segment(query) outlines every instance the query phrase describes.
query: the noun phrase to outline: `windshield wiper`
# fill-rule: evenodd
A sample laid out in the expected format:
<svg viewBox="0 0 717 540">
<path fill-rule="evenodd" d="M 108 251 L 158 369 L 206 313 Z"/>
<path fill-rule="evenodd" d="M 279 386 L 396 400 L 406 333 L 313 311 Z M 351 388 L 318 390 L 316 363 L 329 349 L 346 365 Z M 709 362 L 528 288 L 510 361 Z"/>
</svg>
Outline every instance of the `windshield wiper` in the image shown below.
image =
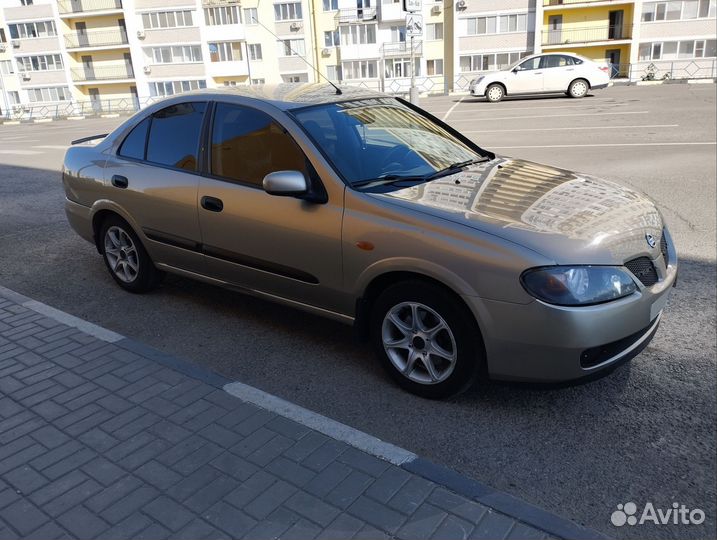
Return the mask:
<svg viewBox="0 0 717 540">
<path fill-rule="evenodd" d="M 359 181 L 351 184 L 352 187 L 372 187 L 396 183 L 402 181 L 423 181 L 426 176 L 420 175 L 407 175 L 389 174 L 377 178 Z"/>
<path fill-rule="evenodd" d="M 478 159 L 472 159 L 454 163 L 445 168 L 429 174 L 424 176 L 424 180 L 428 181 L 452 174 L 461 169 L 467 166 L 474 164 L 490 161 L 490 158 L 486 157 L 482 157 Z"/>
</svg>

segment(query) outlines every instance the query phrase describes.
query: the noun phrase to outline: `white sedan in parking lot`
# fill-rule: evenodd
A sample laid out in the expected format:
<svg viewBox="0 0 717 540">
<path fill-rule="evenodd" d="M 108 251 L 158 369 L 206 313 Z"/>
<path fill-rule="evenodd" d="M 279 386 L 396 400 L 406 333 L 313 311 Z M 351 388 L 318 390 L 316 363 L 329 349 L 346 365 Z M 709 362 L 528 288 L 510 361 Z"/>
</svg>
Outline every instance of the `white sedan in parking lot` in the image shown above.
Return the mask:
<svg viewBox="0 0 717 540">
<path fill-rule="evenodd" d="M 609 68 L 606 63 L 600 64 L 589 59 L 572 53 L 552 53 L 535 55 L 524 58 L 503 70 L 485 73 L 470 82 L 470 93 L 475 96 L 485 96 L 489 102 L 497 102 L 507 95 L 550 93 L 565 93 L 574 98 L 584 97 L 592 89 L 606 88 L 610 82 Z"/>
</svg>

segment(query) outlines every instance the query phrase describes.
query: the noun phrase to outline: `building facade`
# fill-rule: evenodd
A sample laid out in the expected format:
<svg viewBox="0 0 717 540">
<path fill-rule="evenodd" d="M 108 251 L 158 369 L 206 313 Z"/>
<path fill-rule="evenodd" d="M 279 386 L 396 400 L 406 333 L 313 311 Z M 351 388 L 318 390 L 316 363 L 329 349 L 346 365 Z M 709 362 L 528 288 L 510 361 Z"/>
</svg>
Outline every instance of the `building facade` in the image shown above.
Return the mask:
<svg viewBox="0 0 717 540">
<path fill-rule="evenodd" d="M 67 103 L 82 104 L 80 111 L 139 106 L 148 100 L 198 88 L 251 84 L 329 80 L 339 84 L 361 85 L 391 93 L 408 93 L 412 74 L 421 93 L 465 92 L 471 79 L 483 71 L 503 68 L 534 52 L 568 51 L 610 63 L 614 76 L 638 79 L 650 73 L 657 78 L 714 77 L 717 52 L 716 0 L 500 0 L 490 3 L 479 0 L 423 0 L 421 36 L 407 36 L 402 0 L 0 0 L 0 108 L 4 114 L 39 106 L 46 111 Z"/>
</svg>

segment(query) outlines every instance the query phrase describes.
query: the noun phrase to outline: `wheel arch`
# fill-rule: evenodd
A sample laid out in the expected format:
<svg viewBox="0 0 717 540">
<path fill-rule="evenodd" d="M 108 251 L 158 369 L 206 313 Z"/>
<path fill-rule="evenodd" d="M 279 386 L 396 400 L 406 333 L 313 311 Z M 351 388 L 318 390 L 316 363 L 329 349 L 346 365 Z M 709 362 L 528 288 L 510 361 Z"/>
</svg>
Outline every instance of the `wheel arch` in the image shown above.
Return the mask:
<svg viewBox="0 0 717 540">
<path fill-rule="evenodd" d="M 488 91 L 490 87 L 494 85 L 498 85 L 502 87 L 504 93 L 504 97 L 508 95 L 507 87 L 506 84 L 502 81 L 494 81 L 487 84 L 486 89 L 484 93 L 487 96 Z"/>
<path fill-rule="evenodd" d="M 578 76 L 571 80 L 568 86 L 568 90 L 569 90 L 573 83 L 579 80 L 582 80 L 586 82 L 589 90 L 592 89 L 592 85 L 590 81 L 587 77 L 583 76 Z"/>
<path fill-rule="evenodd" d="M 133 221 L 130 216 L 117 205 L 111 201 L 105 200 L 100 200 L 93 205 L 91 218 L 91 222 L 94 242 L 98 253 L 102 254 L 102 243 L 99 235 L 102 224 L 109 216 L 114 215 L 126 221 L 136 234 L 144 241 L 142 232 Z"/>
</svg>

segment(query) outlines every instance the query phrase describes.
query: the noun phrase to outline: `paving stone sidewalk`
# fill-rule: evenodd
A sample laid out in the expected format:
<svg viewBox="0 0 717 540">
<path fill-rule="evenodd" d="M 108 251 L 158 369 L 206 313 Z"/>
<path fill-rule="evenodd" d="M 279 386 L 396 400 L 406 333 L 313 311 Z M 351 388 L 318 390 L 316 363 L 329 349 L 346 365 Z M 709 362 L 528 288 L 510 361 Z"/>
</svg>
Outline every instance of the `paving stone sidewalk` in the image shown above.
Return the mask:
<svg viewBox="0 0 717 540">
<path fill-rule="evenodd" d="M 443 539 L 474 538 L 544 538 L 548 534 L 432 482 L 293 421 L 236 398 L 209 382 L 191 376 L 116 344 L 104 341 L 8 299 L 0 290 L 0 540 L 23 538 L 47 540 L 56 538 L 147 539 L 175 538 L 328 539 L 368 538 Z"/>
</svg>

